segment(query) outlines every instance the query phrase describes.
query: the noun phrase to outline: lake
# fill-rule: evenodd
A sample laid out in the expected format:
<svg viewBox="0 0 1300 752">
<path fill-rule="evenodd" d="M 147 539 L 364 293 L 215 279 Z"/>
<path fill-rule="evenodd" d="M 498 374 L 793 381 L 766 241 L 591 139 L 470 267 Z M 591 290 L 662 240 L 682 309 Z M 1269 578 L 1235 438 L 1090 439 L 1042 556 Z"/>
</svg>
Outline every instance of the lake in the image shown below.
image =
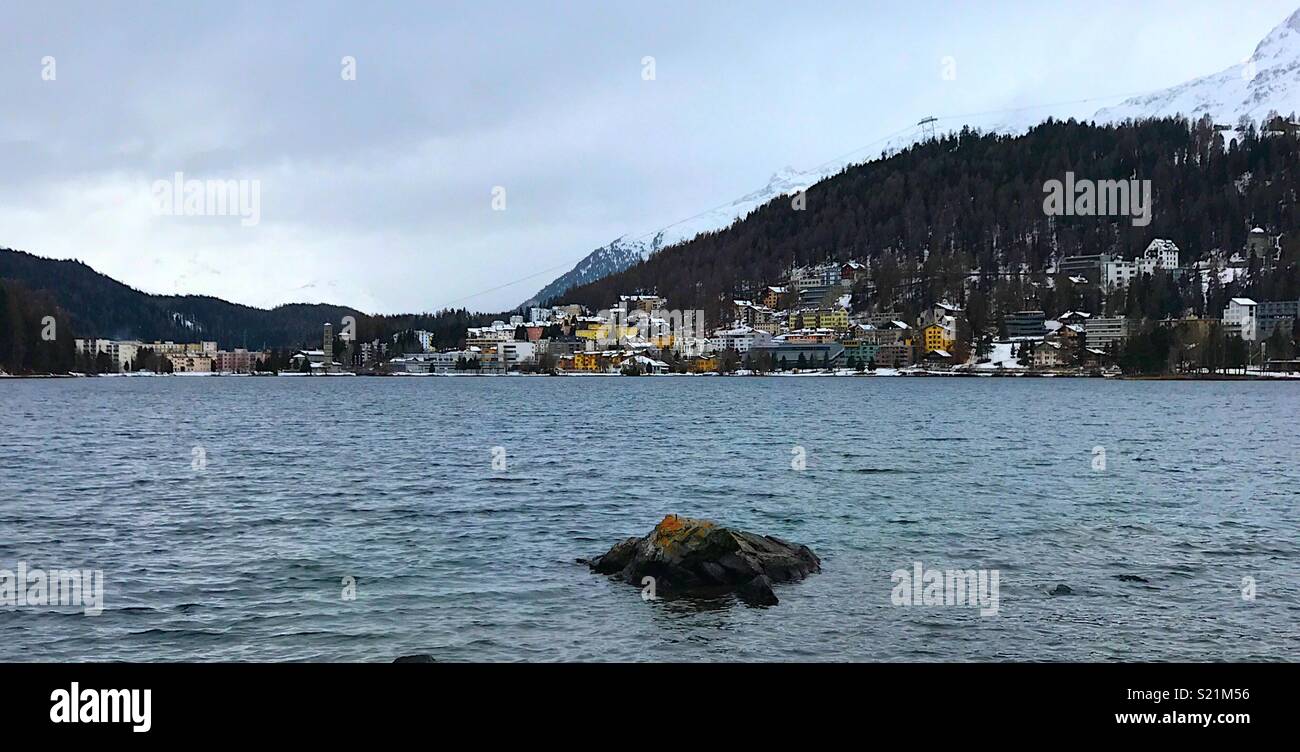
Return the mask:
<svg viewBox="0 0 1300 752">
<path fill-rule="evenodd" d="M 440 661 L 985 661 L 1294 660 L 1300 656 L 1300 449 L 1300 388 L 1290 383 L 984 378 L 320 378 L 162 377 L 0 381 L 0 567 L 103 570 L 103 612 L 92 616 L 78 606 L 0 605 L 0 661 L 389 661 L 402 655 L 430 654 Z M 822 559 L 822 573 L 776 588 L 779 605 L 754 609 L 735 601 L 642 600 L 640 588 L 592 574 L 574 559 L 599 554 L 628 535 L 642 535 L 673 512 L 808 544 Z M 894 605 L 892 572 L 924 568 L 996 571 L 1000 582 L 996 616 L 965 605 Z"/>
</svg>

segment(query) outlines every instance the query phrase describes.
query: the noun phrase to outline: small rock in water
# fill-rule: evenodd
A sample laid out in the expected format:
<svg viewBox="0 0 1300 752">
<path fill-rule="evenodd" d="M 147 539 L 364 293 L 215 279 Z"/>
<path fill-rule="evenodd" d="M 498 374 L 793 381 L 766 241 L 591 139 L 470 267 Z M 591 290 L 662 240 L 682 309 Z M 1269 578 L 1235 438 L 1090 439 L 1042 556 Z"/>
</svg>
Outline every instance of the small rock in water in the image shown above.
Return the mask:
<svg viewBox="0 0 1300 752">
<path fill-rule="evenodd" d="M 1115 575 L 1117 579 L 1124 582 L 1131 582 L 1148 583 L 1148 580 L 1140 576 L 1128 574 Z"/>
<path fill-rule="evenodd" d="M 395 659 L 392 663 L 437 663 L 436 659 L 432 656 L 427 654 L 414 654 L 416 655 L 401 656 Z"/>
<path fill-rule="evenodd" d="M 1069 595 L 1073 594 L 1072 589 L 1066 585 L 1062 584 L 1058 584 L 1055 588 L 1048 592 L 1049 594 L 1054 596 L 1065 595 Z"/>
<path fill-rule="evenodd" d="M 796 581 L 820 570 L 820 560 L 808 547 L 787 542 L 777 538 L 722 527 L 712 522 L 668 515 L 644 538 L 629 538 L 616 544 L 606 553 L 586 562 L 596 573 L 617 575 L 626 582 L 640 586 L 644 577 L 654 577 L 655 591 L 666 595 L 717 595 L 733 592 L 750 605 L 775 605 L 778 601 L 772 588 L 773 583 Z"/>
</svg>

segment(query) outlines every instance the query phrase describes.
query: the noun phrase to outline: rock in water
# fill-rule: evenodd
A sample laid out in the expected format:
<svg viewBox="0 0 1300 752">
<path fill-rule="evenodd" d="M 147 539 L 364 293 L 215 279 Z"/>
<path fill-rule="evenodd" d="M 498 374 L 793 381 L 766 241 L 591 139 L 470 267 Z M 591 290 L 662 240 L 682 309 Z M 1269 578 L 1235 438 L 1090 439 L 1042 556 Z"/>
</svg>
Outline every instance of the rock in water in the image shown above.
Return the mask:
<svg viewBox="0 0 1300 752">
<path fill-rule="evenodd" d="M 820 560 L 808 547 L 787 542 L 780 539 L 722 527 L 712 522 L 668 515 L 645 538 L 629 538 L 615 545 L 605 554 L 587 562 L 593 571 L 604 574 L 616 574 L 627 583 L 641 586 L 645 577 L 654 577 L 655 593 L 671 596 L 682 595 L 710 596 L 733 592 L 752 605 L 773 605 L 778 602 L 771 584 L 798 580 L 820 570 Z"/>
</svg>

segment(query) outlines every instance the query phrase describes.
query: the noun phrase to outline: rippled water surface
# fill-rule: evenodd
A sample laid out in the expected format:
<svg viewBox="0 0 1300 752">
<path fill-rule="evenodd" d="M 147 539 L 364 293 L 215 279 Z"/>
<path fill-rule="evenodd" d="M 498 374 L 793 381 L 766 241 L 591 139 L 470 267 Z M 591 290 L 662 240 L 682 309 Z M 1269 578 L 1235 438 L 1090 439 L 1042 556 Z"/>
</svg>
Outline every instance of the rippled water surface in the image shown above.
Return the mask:
<svg viewBox="0 0 1300 752">
<path fill-rule="evenodd" d="M 0 606 L 0 660 L 247 660 L 382 661 L 423 652 L 442 660 L 1294 660 L 1300 656 L 1300 384 L 1032 379 L 854 378 L 172 378 L 0 381 L 0 567 L 96 568 L 106 573 L 105 610 Z M 638 588 L 591 574 L 574 559 L 599 553 L 624 536 L 644 534 L 668 512 L 701 517 L 808 544 L 822 557 L 824 571 L 799 584 L 778 586 L 779 606 L 758 610 L 733 602 L 642 601 Z M 918 561 L 932 567 L 999 570 L 1001 607 L 995 617 L 964 608 L 892 606 L 890 573 Z M 343 577 L 356 578 L 356 600 L 342 599 Z M 791 469 L 796 445 L 806 450 L 806 471 Z M 506 470 L 493 470 L 493 447 L 505 448 Z M 1257 598 L 1242 599 L 1245 577 L 1255 578 Z M 1092 469 L 1097 446 L 1105 448 L 1106 470 Z M 207 468 L 194 470 L 194 446 L 203 450 Z M 1048 594 L 1062 583 L 1073 595 Z"/>
</svg>

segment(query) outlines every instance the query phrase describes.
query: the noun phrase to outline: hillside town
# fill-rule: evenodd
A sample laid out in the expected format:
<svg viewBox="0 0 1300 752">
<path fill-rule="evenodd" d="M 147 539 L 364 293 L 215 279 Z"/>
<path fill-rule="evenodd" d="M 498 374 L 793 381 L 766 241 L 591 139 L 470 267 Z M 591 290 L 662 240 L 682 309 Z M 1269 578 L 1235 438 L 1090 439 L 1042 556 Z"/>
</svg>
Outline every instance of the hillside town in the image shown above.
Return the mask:
<svg viewBox="0 0 1300 752">
<path fill-rule="evenodd" d="M 1066 257 L 1039 285 L 1072 287 L 1067 299 L 1093 303 L 1065 310 L 1017 309 L 986 312 L 984 326 L 976 328 L 968 311 L 947 299 L 932 303 L 909 315 L 900 309 L 853 305 L 855 300 L 879 300 L 869 261 L 830 262 L 792 269 L 777 285 L 748 285 L 723 305 L 715 327 L 704 331 L 705 312 L 671 310 L 669 300 L 652 294 L 622 294 L 607 310 L 591 311 L 573 304 L 541 307 L 467 331 L 462 347 L 439 352 L 408 352 L 385 362 L 389 373 L 419 374 L 539 372 L 572 374 L 761 373 L 1008 373 L 1070 375 L 1115 375 L 1121 373 L 1126 349 L 1138 335 L 1169 343 L 1178 360 L 1171 370 L 1188 373 L 1234 369 L 1283 372 L 1300 370 L 1291 348 L 1300 310 L 1300 300 L 1257 300 L 1232 296 L 1221 310 L 1198 315 L 1191 307 L 1160 319 L 1126 315 L 1123 309 L 1133 287 L 1163 282 L 1171 286 L 1196 282 L 1206 290 L 1230 285 L 1253 270 L 1270 269 L 1281 257 L 1280 239 L 1257 227 L 1250 232 L 1246 248 L 1226 258 L 1209 256 L 1185 263 L 1183 252 L 1169 239 L 1154 239 L 1139 258 L 1126 259 L 1104 255 Z M 426 343 L 427 332 L 411 334 Z"/>
<path fill-rule="evenodd" d="M 971 273 L 958 300 L 945 299 L 919 306 L 882 306 L 880 301 L 906 298 L 879 290 L 870 260 L 835 261 L 790 269 L 776 284 L 745 284 L 709 318 L 703 310 L 673 310 L 665 297 L 643 293 L 621 295 L 606 309 L 594 311 L 575 303 L 540 306 L 467 330 L 456 346 L 439 348 L 434 333 L 411 328 L 363 343 L 331 323 L 322 324 L 320 348 L 285 352 L 218 349 L 216 342 L 180 343 L 77 339 L 74 347 L 85 372 L 246 373 L 337 375 L 457 375 L 852 374 L 1119 375 L 1143 353 L 1135 340 L 1146 337 L 1173 360 L 1168 371 L 1189 373 L 1300 371 L 1293 347 L 1300 311 L 1300 301 L 1229 297 L 1221 310 L 1198 313 L 1190 307 L 1159 319 L 1127 315 L 1138 287 L 1151 290 L 1195 283 L 1205 289 L 1227 289 L 1250 272 L 1269 269 L 1280 260 L 1281 239 L 1255 227 L 1245 249 L 1226 258 L 1211 256 L 1189 261 L 1174 242 L 1157 238 L 1134 260 L 1102 255 L 1067 257 L 1027 289 L 1053 290 L 1052 300 L 1078 303 L 1066 310 L 1018 307 L 1002 311 L 982 301 L 980 317 L 963 306 L 978 297 L 967 289 L 980 279 Z"/>
</svg>

